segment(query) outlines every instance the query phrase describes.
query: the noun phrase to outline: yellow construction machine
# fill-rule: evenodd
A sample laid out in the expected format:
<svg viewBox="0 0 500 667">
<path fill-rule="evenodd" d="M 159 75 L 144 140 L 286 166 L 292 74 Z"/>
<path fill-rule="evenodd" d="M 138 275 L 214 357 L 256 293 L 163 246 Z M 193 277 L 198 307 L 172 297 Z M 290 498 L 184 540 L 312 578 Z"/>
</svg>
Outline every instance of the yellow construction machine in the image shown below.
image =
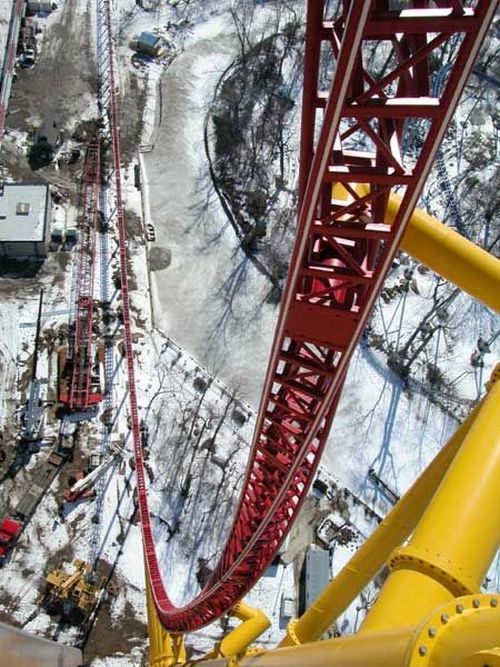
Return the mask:
<svg viewBox="0 0 500 667">
<path fill-rule="evenodd" d="M 63 567 L 53 570 L 45 578 L 48 585 L 47 598 L 48 606 L 66 616 L 76 616 L 84 618 L 90 613 L 97 602 L 103 586 L 103 578 L 97 578 L 94 582 L 91 577 L 92 569 L 91 564 L 76 558 L 72 564 L 74 572 L 69 572 Z"/>
</svg>

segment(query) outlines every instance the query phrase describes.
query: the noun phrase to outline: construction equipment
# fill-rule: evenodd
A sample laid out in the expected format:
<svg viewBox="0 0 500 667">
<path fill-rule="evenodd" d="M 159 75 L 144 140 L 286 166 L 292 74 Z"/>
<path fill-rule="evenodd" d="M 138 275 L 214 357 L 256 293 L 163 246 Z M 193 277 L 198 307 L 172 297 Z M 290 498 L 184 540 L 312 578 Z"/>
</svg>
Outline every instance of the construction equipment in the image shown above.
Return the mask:
<svg viewBox="0 0 500 667">
<path fill-rule="evenodd" d="M 47 598 L 47 604 L 49 608 L 60 613 L 65 617 L 81 620 L 89 614 L 98 600 L 103 584 L 103 578 L 95 583 L 91 582 L 90 577 L 92 570 L 91 565 L 79 559 L 74 559 L 72 566 L 73 571 L 67 571 L 63 566 L 49 573 L 45 578 L 48 585 Z"/>
<path fill-rule="evenodd" d="M 4 139 L 7 110 L 14 70 L 16 51 L 22 19 L 25 13 L 25 0 L 15 0 L 12 4 L 11 15 L 9 25 L 6 51 L 0 74 L 0 140 Z"/>
<path fill-rule="evenodd" d="M 93 488 L 91 488 L 91 481 L 87 481 L 88 475 L 86 475 L 84 471 L 79 471 L 75 473 L 74 478 L 76 480 L 70 488 L 63 490 L 62 497 L 65 502 L 75 502 L 78 500 L 95 498 L 95 492 Z"/>
<path fill-rule="evenodd" d="M 77 481 L 72 485 L 70 489 L 64 491 L 62 495 L 66 502 L 74 502 L 79 499 L 86 498 L 90 498 L 95 496 L 95 492 L 92 487 L 97 481 L 121 456 L 125 451 L 115 444 L 112 448 L 112 453 L 99 465 L 86 475 L 80 472 L 76 474 Z"/>
<path fill-rule="evenodd" d="M 14 545 L 22 529 L 22 524 L 9 517 L 5 517 L 0 524 L 0 562 L 2 561 Z"/>
<path fill-rule="evenodd" d="M 88 146 L 85 158 L 81 197 L 80 240 L 74 300 L 76 307 L 74 320 L 71 325 L 70 347 L 64 364 L 60 364 L 59 381 L 59 399 L 61 403 L 66 404 L 71 411 L 84 411 L 94 406 L 102 400 L 102 393 L 99 367 L 101 359 L 96 357 L 93 341 L 94 289 L 95 248 L 98 220 L 100 181 L 100 144 L 98 139 L 94 139 Z"/>
<path fill-rule="evenodd" d="M 27 442 L 38 439 L 41 425 L 43 411 L 42 410 L 40 392 L 41 388 L 41 384 L 37 376 L 38 357 L 43 299 L 43 288 L 40 293 L 35 339 L 35 344 L 30 385 L 28 402 L 23 417 L 23 427 L 21 433 L 21 440 Z"/>
</svg>

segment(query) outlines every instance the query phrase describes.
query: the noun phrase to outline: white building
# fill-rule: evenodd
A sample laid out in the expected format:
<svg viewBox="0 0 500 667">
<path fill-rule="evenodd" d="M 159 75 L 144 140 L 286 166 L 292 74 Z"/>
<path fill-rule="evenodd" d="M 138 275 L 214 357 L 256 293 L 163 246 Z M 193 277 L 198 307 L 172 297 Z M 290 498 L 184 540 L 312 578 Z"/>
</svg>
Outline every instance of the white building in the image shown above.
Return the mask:
<svg viewBox="0 0 500 667">
<path fill-rule="evenodd" d="M 5 183 L 0 185 L 0 258 L 26 259 L 46 257 L 50 230 L 50 194 L 48 185 L 39 183 L 34 184 L 22 183 Z"/>
</svg>

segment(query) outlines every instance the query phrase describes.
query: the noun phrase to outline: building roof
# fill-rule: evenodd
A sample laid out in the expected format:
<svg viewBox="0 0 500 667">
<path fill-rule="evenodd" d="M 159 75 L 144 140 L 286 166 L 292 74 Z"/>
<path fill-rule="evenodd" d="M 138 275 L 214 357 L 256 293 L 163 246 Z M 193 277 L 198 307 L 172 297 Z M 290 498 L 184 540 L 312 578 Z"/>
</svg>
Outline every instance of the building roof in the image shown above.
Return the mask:
<svg viewBox="0 0 500 667">
<path fill-rule="evenodd" d="M 305 593 L 305 605 L 307 608 L 314 599 L 325 589 L 329 582 L 329 552 L 326 550 L 309 548 L 306 554 L 306 570 Z"/>
<path fill-rule="evenodd" d="M 150 47 L 155 48 L 161 40 L 161 37 L 152 33 L 145 31 L 143 31 L 139 36 L 138 40 L 140 45 Z"/>
<path fill-rule="evenodd" d="M 0 186 L 0 242 L 44 241 L 46 230 L 45 228 L 48 198 L 48 184 L 6 183 Z"/>
</svg>

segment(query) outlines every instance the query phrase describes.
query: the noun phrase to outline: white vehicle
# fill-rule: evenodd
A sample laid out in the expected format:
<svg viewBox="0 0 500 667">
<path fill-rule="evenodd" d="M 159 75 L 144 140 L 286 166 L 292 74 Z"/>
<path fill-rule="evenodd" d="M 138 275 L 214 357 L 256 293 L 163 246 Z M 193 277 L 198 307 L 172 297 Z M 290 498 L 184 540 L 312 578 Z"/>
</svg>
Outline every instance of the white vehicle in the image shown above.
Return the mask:
<svg viewBox="0 0 500 667">
<path fill-rule="evenodd" d="M 282 593 L 281 600 L 281 614 L 282 618 L 291 618 L 295 616 L 295 599 L 291 595 L 287 595 L 284 593 Z"/>
<path fill-rule="evenodd" d="M 35 62 L 35 53 L 33 49 L 29 48 L 24 50 L 22 57 L 21 64 L 23 68 L 28 68 L 34 66 Z"/>
</svg>

